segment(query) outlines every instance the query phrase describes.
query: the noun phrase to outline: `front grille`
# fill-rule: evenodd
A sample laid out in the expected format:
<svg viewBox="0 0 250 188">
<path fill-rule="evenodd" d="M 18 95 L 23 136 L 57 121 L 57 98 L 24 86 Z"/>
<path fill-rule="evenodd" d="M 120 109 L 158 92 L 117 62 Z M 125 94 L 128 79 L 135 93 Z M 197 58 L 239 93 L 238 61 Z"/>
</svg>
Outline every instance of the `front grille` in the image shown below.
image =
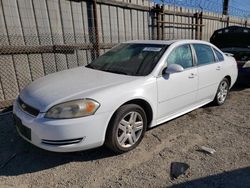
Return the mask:
<svg viewBox="0 0 250 188">
<path fill-rule="evenodd" d="M 14 121 L 15 125 L 20 134 L 24 137 L 29 140 L 31 140 L 31 129 L 23 125 L 21 120 L 14 114 L 13 113 Z"/>
<path fill-rule="evenodd" d="M 21 98 L 19 96 L 18 101 L 18 103 L 21 109 L 25 112 L 33 116 L 37 116 L 39 114 L 39 110 L 38 110 L 23 102 Z"/>
<path fill-rule="evenodd" d="M 64 145 L 75 144 L 80 142 L 84 139 L 82 138 L 75 138 L 77 139 L 62 140 L 47 140 L 43 139 L 42 142 L 43 144 L 52 145 Z"/>
</svg>

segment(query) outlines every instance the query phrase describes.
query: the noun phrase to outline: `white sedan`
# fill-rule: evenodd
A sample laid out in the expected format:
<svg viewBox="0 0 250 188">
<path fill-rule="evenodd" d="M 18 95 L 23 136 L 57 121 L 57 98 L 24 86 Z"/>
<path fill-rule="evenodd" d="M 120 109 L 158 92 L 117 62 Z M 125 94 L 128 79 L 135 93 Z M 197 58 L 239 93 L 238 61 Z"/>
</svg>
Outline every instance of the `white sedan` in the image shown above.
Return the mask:
<svg viewBox="0 0 250 188">
<path fill-rule="evenodd" d="M 23 89 L 14 104 L 13 112 L 18 132 L 27 141 L 43 149 L 58 152 L 67 152 L 83 150 L 100 146 L 104 144 L 117 153 L 121 153 L 134 149 L 141 141 L 147 128 L 155 126 L 189 112 L 211 102 L 221 106 L 226 100 L 229 90 L 235 82 L 237 77 L 237 66 L 234 58 L 224 54 L 216 47 L 208 42 L 193 40 L 165 41 L 140 41 L 125 42 L 115 47 L 85 67 L 80 67 L 48 75 L 35 81 Z"/>
</svg>

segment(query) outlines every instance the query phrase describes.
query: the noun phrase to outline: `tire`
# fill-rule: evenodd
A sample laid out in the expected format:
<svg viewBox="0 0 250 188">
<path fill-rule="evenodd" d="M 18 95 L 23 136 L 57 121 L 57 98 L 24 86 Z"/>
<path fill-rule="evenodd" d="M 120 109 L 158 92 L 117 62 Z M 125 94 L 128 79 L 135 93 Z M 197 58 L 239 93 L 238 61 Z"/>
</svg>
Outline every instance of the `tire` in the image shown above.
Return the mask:
<svg viewBox="0 0 250 188">
<path fill-rule="evenodd" d="M 107 147 L 116 153 L 120 154 L 131 150 L 138 146 L 144 136 L 147 126 L 147 120 L 145 112 L 139 105 L 133 104 L 126 104 L 128 105 L 121 106 L 116 112 L 110 122 L 107 130 L 105 144 Z"/>
<path fill-rule="evenodd" d="M 213 103 L 218 106 L 223 105 L 225 102 L 229 92 L 229 82 L 227 78 L 224 78 L 220 83 L 217 90 Z"/>
</svg>

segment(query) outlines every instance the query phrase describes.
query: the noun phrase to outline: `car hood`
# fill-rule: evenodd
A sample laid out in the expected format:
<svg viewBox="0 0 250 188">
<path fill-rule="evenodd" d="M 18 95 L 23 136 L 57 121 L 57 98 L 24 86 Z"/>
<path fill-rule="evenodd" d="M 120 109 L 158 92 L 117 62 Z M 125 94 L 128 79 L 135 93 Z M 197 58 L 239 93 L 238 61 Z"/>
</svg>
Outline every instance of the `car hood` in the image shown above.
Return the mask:
<svg viewBox="0 0 250 188">
<path fill-rule="evenodd" d="M 244 27 L 235 26 L 231 26 L 229 27 L 223 28 L 215 31 L 211 37 L 210 40 L 211 43 L 215 45 L 219 48 L 221 49 L 226 48 L 250 48 L 250 28 Z"/>
<path fill-rule="evenodd" d="M 138 77 L 117 74 L 105 72 L 83 67 L 79 67 L 72 69 L 63 71 L 48 75 L 37 80 L 33 82 L 23 89 L 20 94 L 20 98 L 26 103 L 31 106 L 43 112 L 44 112 L 56 104 L 67 101 L 77 99 L 88 97 L 91 97 L 91 93 L 92 93 L 115 86 L 135 80 Z"/>
</svg>

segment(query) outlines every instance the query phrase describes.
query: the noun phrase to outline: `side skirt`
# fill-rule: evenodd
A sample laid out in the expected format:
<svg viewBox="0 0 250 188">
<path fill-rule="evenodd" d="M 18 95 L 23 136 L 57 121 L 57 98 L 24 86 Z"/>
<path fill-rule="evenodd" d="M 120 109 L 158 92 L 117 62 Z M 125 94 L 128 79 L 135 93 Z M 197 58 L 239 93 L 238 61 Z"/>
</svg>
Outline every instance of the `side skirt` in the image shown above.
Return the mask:
<svg viewBox="0 0 250 188">
<path fill-rule="evenodd" d="M 171 120 L 187 113 L 192 111 L 205 105 L 213 101 L 211 100 L 207 100 L 205 101 L 204 101 L 200 103 L 189 108 L 187 108 L 182 111 L 175 113 L 174 113 L 163 118 L 159 119 L 155 121 L 156 123 L 157 124 L 152 124 L 149 128 L 154 127 L 163 123 Z"/>
</svg>

